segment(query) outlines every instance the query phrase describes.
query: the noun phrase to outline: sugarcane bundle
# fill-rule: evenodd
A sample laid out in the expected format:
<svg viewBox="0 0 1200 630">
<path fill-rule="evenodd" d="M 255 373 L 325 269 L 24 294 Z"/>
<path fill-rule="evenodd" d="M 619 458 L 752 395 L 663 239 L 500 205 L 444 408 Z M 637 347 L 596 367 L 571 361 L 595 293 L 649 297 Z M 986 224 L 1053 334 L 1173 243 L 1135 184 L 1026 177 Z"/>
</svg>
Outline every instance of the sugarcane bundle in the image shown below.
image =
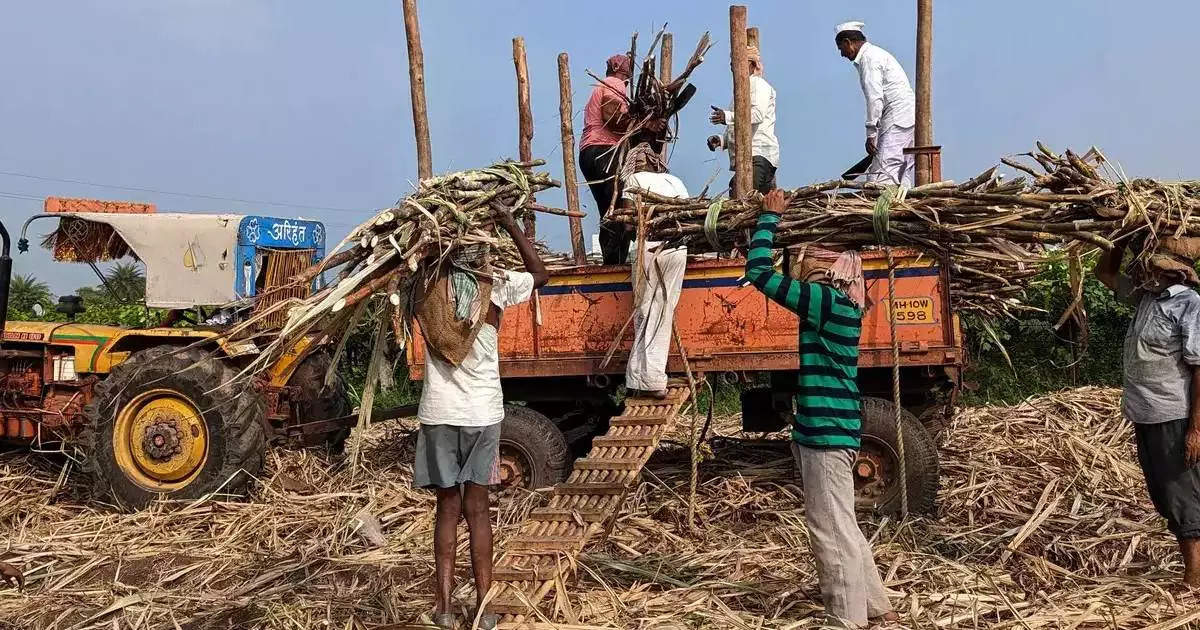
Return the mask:
<svg viewBox="0 0 1200 630">
<path fill-rule="evenodd" d="M 548 208 L 533 202 L 534 193 L 560 185 L 547 174 L 533 170 L 545 161 L 522 162 L 502 162 L 486 168 L 463 171 L 421 180 L 416 191 L 355 228 L 334 250 L 333 254 L 295 276 L 289 284 L 275 290 L 308 284 L 326 272 L 334 274 L 327 286 L 304 299 L 285 299 L 224 334 L 233 339 L 249 339 L 257 335 L 266 347 L 242 374 L 254 374 L 268 367 L 303 338 L 315 334 L 342 341 L 362 318 L 370 296 L 385 295 L 384 309 L 397 343 L 403 343 L 409 330 L 411 293 L 420 283 L 431 279 L 430 272 L 447 260 L 470 272 L 481 272 L 484 262 L 498 268 L 515 269 L 522 267 L 520 256 L 509 236 L 497 226 L 497 217 L 508 212 L 517 220 L 538 212 L 568 215 L 568 211 Z M 278 332 L 260 332 L 256 324 L 261 319 L 276 316 L 285 312 L 286 320 Z"/>
<path fill-rule="evenodd" d="M 918 248 L 951 264 L 954 307 L 994 315 L 1008 315 L 1028 307 L 1020 302 L 1025 288 L 1054 249 L 1113 249 L 1114 243 L 1135 238 L 1143 244 L 1137 260 L 1149 260 L 1165 237 L 1200 236 L 1200 217 L 1192 216 L 1200 205 L 1200 182 L 1166 183 L 1148 179 L 1127 180 L 1094 149 L 1081 157 L 1069 150 L 1060 156 L 1038 142 L 1038 150 L 1001 162 L 1028 175 L 1004 182 L 994 167 L 959 185 L 949 180 L 903 190 L 890 186 L 844 180 L 828 181 L 792 190 L 776 233 L 776 245 L 813 244 L 835 250 L 897 245 Z M 746 200 L 674 199 L 639 190 L 640 204 L 610 216 L 615 220 L 645 229 L 649 238 L 687 246 L 691 252 L 727 252 L 742 247 L 760 212 L 761 197 Z"/>
</svg>

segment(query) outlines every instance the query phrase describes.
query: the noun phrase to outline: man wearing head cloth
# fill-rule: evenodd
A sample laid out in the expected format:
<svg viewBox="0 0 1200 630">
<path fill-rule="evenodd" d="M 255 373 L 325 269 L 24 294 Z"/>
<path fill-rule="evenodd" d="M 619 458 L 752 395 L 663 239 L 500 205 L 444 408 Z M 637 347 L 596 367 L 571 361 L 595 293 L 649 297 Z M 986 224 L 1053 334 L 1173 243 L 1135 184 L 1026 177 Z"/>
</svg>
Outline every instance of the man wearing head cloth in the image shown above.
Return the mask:
<svg viewBox="0 0 1200 630">
<path fill-rule="evenodd" d="M 862 22 L 847 22 L 837 25 L 835 42 L 841 55 L 854 63 L 858 71 L 862 90 L 866 101 L 866 151 L 873 158 L 868 173 L 868 180 L 883 184 L 912 186 L 914 163 L 912 155 L 905 155 L 904 149 L 913 146 L 915 126 L 915 97 L 906 73 L 895 57 L 882 48 L 867 42 Z"/>
<path fill-rule="evenodd" d="M 593 195 L 600 219 L 600 241 L 605 264 L 620 264 L 626 261 L 629 240 L 625 226 L 608 224 L 603 219 L 612 207 L 619 192 L 618 172 L 620 165 L 617 146 L 628 125 L 626 113 L 628 107 L 627 86 L 632 73 L 632 64 L 628 54 L 618 54 L 608 58 L 605 78 L 595 86 L 584 108 L 584 127 L 580 146 L 579 165 Z"/>
<path fill-rule="evenodd" d="M 666 367 L 673 330 L 674 312 L 679 300 L 687 263 L 687 253 L 684 247 L 666 248 L 657 242 L 646 241 L 639 252 L 636 243 L 629 244 L 630 255 L 634 260 L 636 283 L 634 289 L 634 339 L 626 369 L 627 396 L 643 396 L 661 399 L 666 397 L 668 381 Z M 682 181 L 669 172 L 660 152 L 653 149 L 649 143 L 640 143 L 629 150 L 620 173 L 623 190 L 619 204 L 623 207 L 632 207 L 640 190 L 671 198 L 685 198 L 690 195 Z"/>
<path fill-rule="evenodd" d="M 788 199 L 778 188 L 766 194 L 747 256 L 745 278 L 771 299 L 799 316 L 801 369 L 794 402 L 796 411 L 792 420 L 791 447 L 802 476 L 805 501 L 805 517 L 818 567 L 818 576 L 826 614 L 834 626 L 851 628 L 866 627 L 870 620 L 894 621 L 898 616 L 892 611 L 869 545 L 856 521 L 854 481 L 852 467 L 861 444 L 861 398 L 857 383 L 858 348 L 865 294 L 861 260 L 856 251 L 837 253 L 809 247 L 802 250 L 795 279 L 775 270 L 773 253 L 775 233 Z"/>
<path fill-rule="evenodd" d="M 1103 255 L 1094 270 L 1099 280 L 1114 291 L 1119 299 L 1137 306 L 1124 341 L 1123 356 L 1123 413 L 1133 426 L 1138 458 L 1152 502 L 1178 541 L 1183 558 L 1185 584 L 1200 588 L 1200 295 L 1197 291 L 1200 281 L 1194 266 L 1200 255 L 1200 238 L 1163 238 L 1154 253 L 1139 258 L 1132 277 L 1120 273 L 1126 247 L 1122 244 Z"/>
<path fill-rule="evenodd" d="M 775 174 L 779 165 L 780 151 L 778 140 L 775 135 L 776 109 L 776 94 L 774 89 L 763 77 L 763 63 L 758 47 L 747 46 L 750 69 L 750 112 L 753 189 L 764 194 L 775 187 Z M 707 144 L 711 152 L 723 147 L 729 152 L 730 171 L 736 170 L 733 103 L 728 111 L 713 106 L 710 121 L 715 125 L 726 125 L 724 134 L 710 136 Z M 734 178 L 730 182 L 730 190 L 735 197 L 738 193 L 734 189 Z"/>
</svg>

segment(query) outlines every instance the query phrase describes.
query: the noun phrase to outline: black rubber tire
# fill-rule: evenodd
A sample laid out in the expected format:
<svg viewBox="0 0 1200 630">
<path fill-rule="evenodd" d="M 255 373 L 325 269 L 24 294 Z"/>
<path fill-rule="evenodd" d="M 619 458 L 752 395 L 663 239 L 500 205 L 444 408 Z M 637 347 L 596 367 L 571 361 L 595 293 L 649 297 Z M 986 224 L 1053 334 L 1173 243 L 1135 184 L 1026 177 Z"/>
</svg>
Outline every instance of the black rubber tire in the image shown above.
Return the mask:
<svg viewBox="0 0 1200 630">
<path fill-rule="evenodd" d="M 908 498 L 908 507 L 910 514 L 932 515 L 935 511 L 939 479 L 939 459 L 935 440 L 915 416 L 903 408 L 901 412 L 903 429 Z M 892 402 L 877 398 L 864 397 L 862 401 L 862 427 L 863 449 L 872 448 L 870 442 L 877 441 L 888 446 L 898 456 L 899 448 L 895 420 L 895 407 Z M 881 515 L 898 516 L 901 510 L 901 496 L 898 475 L 896 479 L 884 492 L 874 510 Z"/>
<path fill-rule="evenodd" d="M 326 386 L 325 377 L 332 360 L 332 353 L 327 350 L 318 350 L 306 357 L 293 373 L 287 385 L 300 387 L 300 393 L 296 400 L 296 417 L 299 422 L 310 422 L 345 416 L 350 413 L 351 406 L 344 380 L 339 373 L 335 372 L 332 383 Z M 339 456 L 344 453 L 345 443 L 352 431 L 348 427 L 326 434 L 324 442 L 330 453 Z"/>
<path fill-rule="evenodd" d="M 502 450 L 506 445 L 518 447 L 526 456 L 531 468 L 527 475 L 523 487 L 530 489 L 550 487 L 564 480 L 569 472 L 572 461 L 568 444 L 561 430 L 545 415 L 528 407 L 516 405 L 506 405 L 500 440 Z"/>
<path fill-rule="evenodd" d="M 142 509 L 162 495 L 172 499 L 196 499 L 217 491 L 224 495 L 240 495 L 263 468 L 266 445 L 264 429 L 266 406 L 264 398 L 250 387 L 230 382 L 237 373 L 232 367 L 198 349 L 181 351 L 177 348 L 161 346 L 137 352 L 116 367 L 94 387 L 92 401 L 85 407 L 86 427 L 83 440 L 87 448 L 87 466 L 97 494 L 111 498 L 119 506 L 128 510 Z M 181 488 L 165 492 L 141 485 L 122 472 L 116 461 L 113 436 L 116 412 L 132 398 L 149 388 L 175 390 L 189 398 L 199 407 L 209 435 L 209 451 L 204 467 L 192 482 Z"/>
</svg>

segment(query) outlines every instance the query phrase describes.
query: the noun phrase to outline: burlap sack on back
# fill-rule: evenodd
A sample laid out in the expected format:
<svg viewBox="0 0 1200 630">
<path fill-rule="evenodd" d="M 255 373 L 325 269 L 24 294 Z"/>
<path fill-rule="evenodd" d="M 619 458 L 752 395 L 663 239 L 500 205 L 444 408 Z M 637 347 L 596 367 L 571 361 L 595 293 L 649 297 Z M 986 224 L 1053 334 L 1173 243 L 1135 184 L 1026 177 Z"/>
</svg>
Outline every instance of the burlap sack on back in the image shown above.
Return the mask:
<svg viewBox="0 0 1200 630">
<path fill-rule="evenodd" d="M 414 310 L 428 348 L 442 360 L 456 367 L 466 358 L 485 319 L 491 302 L 492 282 L 491 278 L 476 275 L 478 292 L 472 318 L 458 320 L 455 314 L 455 300 L 450 280 L 451 265 L 447 262 L 439 266 L 432 281 L 419 282 L 415 294 Z"/>
</svg>

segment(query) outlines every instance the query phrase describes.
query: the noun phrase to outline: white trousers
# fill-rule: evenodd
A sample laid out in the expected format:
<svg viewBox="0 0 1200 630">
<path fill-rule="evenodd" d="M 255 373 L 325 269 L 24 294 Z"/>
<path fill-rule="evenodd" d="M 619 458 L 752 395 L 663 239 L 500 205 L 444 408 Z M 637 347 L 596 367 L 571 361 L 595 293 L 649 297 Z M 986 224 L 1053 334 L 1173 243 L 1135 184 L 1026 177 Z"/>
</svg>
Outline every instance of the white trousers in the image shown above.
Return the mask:
<svg viewBox="0 0 1200 630">
<path fill-rule="evenodd" d="M 637 258 L 645 261 L 639 284 L 634 291 L 634 340 L 627 365 L 626 378 L 627 388 L 649 391 L 660 391 L 665 389 L 668 381 L 666 371 L 667 362 L 673 331 L 674 313 L 679 300 L 687 261 L 686 248 L 665 249 L 653 254 L 650 242 L 647 247 Z"/>
<path fill-rule="evenodd" d="M 876 151 L 869 170 L 869 181 L 886 185 L 901 185 L 912 187 L 915 162 L 912 155 L 906 155 L 902 150 L 913 146 L 915 127 L 902 127 L 891 125 L 881 130 L 876 138 Z"/>
<path fill-rule="evenodd" d="M 874 560 L 872 550 L 857 523 L 854 506 L 854 486 L 852 466 L 857 454 L 850 449 L 813 449 L 791 442 L 792 451 L 802 475 L 806 523 L 809 530 L 810 544 L 818 565 L 818 577 L 826 614 L 851 628 L 867 627 L 868 619 L 882 616 L 892 610 Z"/>
</svg>

